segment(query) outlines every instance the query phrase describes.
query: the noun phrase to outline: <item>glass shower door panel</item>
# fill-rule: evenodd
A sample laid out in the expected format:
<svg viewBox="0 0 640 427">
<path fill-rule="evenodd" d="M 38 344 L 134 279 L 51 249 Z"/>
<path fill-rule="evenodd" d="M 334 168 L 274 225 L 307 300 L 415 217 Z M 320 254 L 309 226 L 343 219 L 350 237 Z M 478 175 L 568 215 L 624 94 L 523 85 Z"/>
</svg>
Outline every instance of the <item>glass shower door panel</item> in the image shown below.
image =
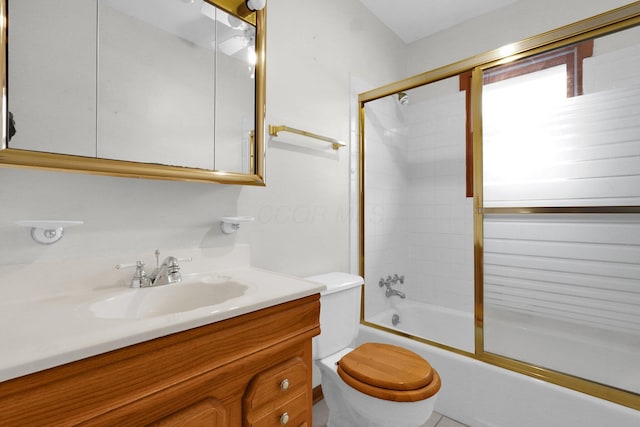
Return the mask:
<svg viewBox="0 0 640 427">
<path fill-rule="evenodd" d="M 417 337 L 470 352 L 474 350 L 473 199 L 466 197 L 465 106 L 465 92 L 460 90 L 459 77 L 455 76 L 369 102 L 365 105 L 365 206 L 365 320 L 392 329 Z"/>
<path fill-rule="evenodd" d="M 483 351 L 636 393 L 640 393 L 640 371 L 636 368 L 640 348 L 640 80 L 636 71 L 640 65 L 640 30 L 633 28 L 484 70 L 483 79 L 483 311 Z"/>
<path fill-rule="evenodd" d="M 484 347 L 485 351 L 638 393 L 640 389 L 640 374 L 637 368 L 637 358 L 640 353 L 640 215 L 567 215 L 560 215 L 514 215 L 486 215 L 484 223 Z"/>
</svg>

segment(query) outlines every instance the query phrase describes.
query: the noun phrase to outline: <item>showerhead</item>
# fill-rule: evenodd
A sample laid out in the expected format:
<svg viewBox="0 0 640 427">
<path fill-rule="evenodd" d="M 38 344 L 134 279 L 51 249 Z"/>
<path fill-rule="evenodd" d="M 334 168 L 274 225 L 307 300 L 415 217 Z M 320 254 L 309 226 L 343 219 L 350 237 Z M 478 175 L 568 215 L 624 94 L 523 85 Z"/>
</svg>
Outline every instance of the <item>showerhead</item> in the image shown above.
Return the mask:
<svg viewBox="0 0 640 427">
<path fill-rule="evenodd" d="M 409 101 L 409 99 L 408 95 L 404 92 L 398 92 L 397 94 L 399 103 L 402 105 L 407 105 Z"/>
</svg>

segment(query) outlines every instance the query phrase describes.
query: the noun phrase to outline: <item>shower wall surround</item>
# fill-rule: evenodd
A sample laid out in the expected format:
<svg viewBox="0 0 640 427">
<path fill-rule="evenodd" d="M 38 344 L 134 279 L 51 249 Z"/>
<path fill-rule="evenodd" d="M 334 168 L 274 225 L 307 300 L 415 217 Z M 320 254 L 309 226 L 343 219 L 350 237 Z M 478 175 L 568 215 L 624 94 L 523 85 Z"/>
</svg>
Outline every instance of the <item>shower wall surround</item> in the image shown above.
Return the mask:
<svg viewBox="0 0 640 427">
<path fill-rule="evenodd" d="M 408 134 L 409 202 L 408 216 L 410 253 L 413 299 L 473 315 L 473 198 L 466 198 L 465 105 L 465 93 L 458 90 L 458 78 L 452 78 L 413 91 L 421 94 L 425 100 L 418 99 L 409 105 L 407 125 L 410 130 Z M 426 92 L 440 92 L 432 96 Z"/>
</svg>

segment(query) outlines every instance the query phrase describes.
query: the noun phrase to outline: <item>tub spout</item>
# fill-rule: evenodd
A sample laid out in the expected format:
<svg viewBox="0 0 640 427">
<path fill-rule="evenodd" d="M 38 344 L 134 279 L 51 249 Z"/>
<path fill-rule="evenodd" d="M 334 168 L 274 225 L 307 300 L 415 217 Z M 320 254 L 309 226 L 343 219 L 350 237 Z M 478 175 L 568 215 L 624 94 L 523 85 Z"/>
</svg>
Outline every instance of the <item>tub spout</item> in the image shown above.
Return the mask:
<svg viewBox="0 0 640 427">
<path fill-rule="evenodd" d="M 405 293 L 402 292 L 392 288 L 388 287 L 386 290 L 385 294 L 387 298 L 388 298 L 395 295 L 395 296 L 399 296 L 402 299 L 406 298 L 406 297 Z"/>
</svg>

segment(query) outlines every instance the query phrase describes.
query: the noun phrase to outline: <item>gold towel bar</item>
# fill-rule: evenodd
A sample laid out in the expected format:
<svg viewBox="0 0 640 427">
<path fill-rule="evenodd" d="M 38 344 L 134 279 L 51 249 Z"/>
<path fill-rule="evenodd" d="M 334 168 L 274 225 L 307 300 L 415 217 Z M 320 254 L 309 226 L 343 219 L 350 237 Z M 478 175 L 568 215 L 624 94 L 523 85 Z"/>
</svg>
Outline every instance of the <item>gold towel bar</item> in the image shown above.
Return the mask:
<svg viewBox="0 0 640 427">
<path fill-rule="evenodd" d="M 278 136 L 278 132 L 288 132 L 293 133 L 304 136 L 317 139 L 331 143 L 334 150 L 338 150 L 341 146 L 342 147 L 346 146 L 346 144 L 336 139 L 316 134 L 282 125 L 279 126 L 269 125 L 269 134 L 272 136 Z"/>
</svg>

